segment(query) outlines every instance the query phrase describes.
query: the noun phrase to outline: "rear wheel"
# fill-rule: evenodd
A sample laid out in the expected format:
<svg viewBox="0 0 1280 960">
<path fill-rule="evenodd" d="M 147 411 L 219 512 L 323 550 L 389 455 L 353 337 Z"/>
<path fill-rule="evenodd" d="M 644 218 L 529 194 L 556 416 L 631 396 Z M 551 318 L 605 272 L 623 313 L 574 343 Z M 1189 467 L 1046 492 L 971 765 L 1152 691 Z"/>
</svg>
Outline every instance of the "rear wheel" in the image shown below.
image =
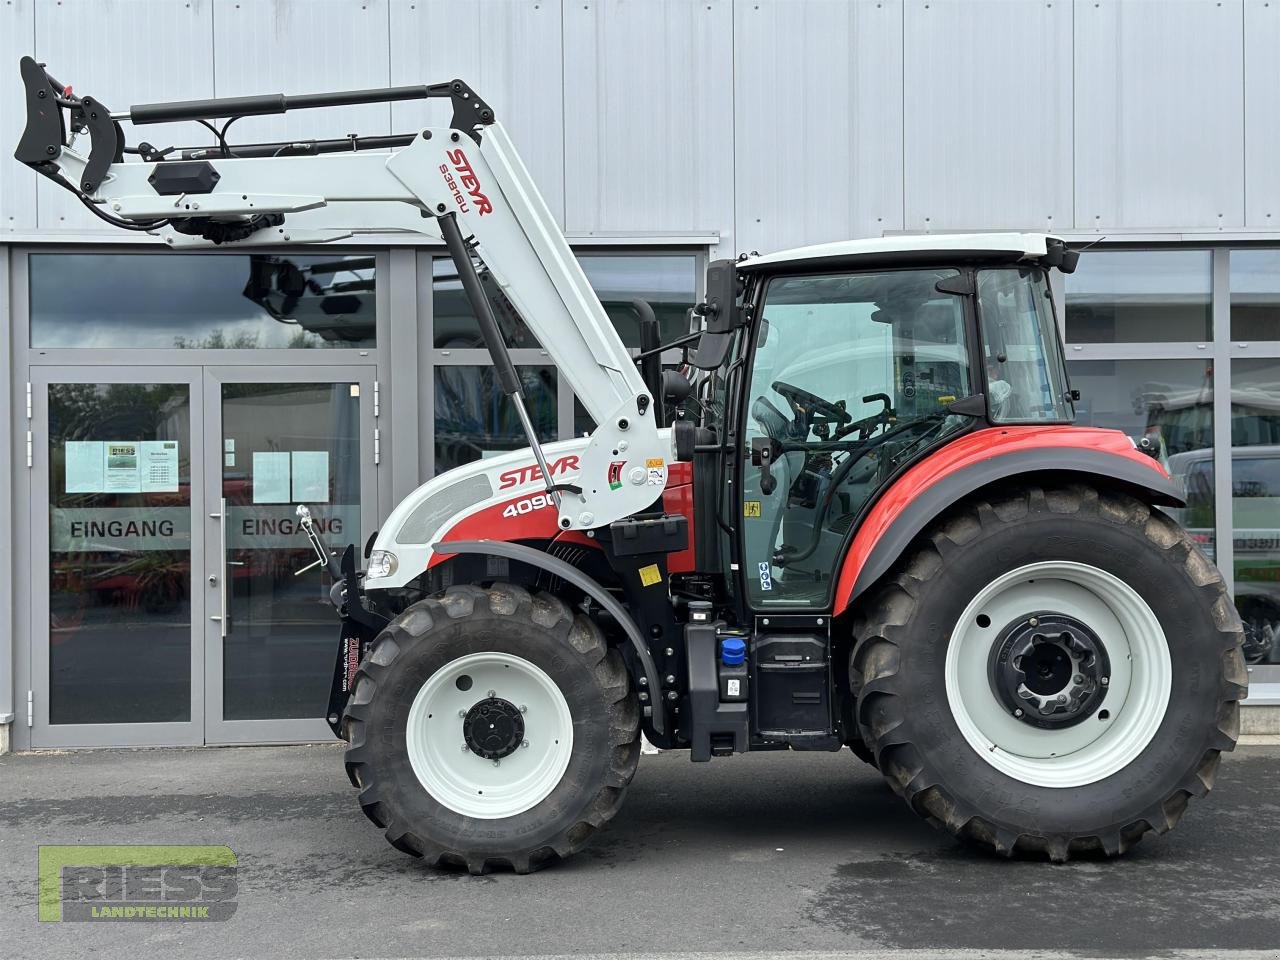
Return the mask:
<svg viewBox="0 0 1280 960">
<path fill-rule="evenodd" d="M 1117 855 L 1150 830 L 1167 831 L 1179 820 L 1189 799 L 1210 789 L 1221 751 L 1234 747 L 1245 680 L 1240 624 L 1217 571 L 1176 523 L 1131 497 L 1082 487 L 1043 489 L 1036 486 L 971 504 L 938 523 L 873 597 L 851 659 L 851 680 L 859 685 L 858 726 L 890 784 L 919 814 L 954 834 L 1006 854 L 1037 852 L 1059 861 L 1086 850 Z"/>
<path fill-rule="evenodd" d="M 523 874 L 576 851 L 616 813 L 639 758 L 639 708 L 620 654 L 608 648 L 597 626 L 550 594 L 531 594 L 518 586 L 498 584 L 486 589 L 464 585 L 412 606 L 385 629 L 360 668 L 345 719 L 350 744 L 345 761 L 364 810 L 396 848 L 432 862 L 480 871 L 506 865 Z"/>
</svg>

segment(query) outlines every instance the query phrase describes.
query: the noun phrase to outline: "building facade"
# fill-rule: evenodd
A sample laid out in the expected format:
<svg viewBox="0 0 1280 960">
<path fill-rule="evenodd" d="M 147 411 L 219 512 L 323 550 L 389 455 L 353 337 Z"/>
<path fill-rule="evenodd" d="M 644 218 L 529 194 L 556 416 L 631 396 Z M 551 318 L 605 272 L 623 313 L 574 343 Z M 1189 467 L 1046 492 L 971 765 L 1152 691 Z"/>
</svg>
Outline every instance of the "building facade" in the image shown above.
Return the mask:
<svg viewBox="0 0 1280 960">
<path fill-rule="evenodd" d="M 464 77 L 497 109 L 627 342 L 636 344 L 631 298 L 653 302 L 669 337 L 683 332 L 709 258 L 858 236 L 999 229 L 1048 231 L 1092 247 L 1056 291 L 1080 421 L 1149 436 L 1188 496 L 1182 519 L 1221 566 L 1249 631 L 1253 705 L 1280 704 L 1280 164 L 1280 3 L 1248 0 L 127 0 L 12 0 L 0 8 L 0 154 L 9 157 L 25 121 L 16 61 L 31 53 L 57 77 L 114 108 L 158 100 L 375 87 Z M 0 429 L 11 460 L 0 480 L 0 694 L 0 723 L 15 747 L 294 741 L 328 736 L 320 717 L 332 664 L 333 620 L 320 577 L 292 575 L 309 561 L 290 504 L 311 501 L 332 543 L 362 542 L 421 478 L 523 442 L 513 411 L 505 407 L 450 262 L 433 246 L 387 235 L 334 246 L 176 253 L 99 223 L 69 195 L 7 158 L 0 163 L 0 358 L 12 401 Z M 403 102 L 239 120 L 231 142 L 400 133 L 447 120 L 432 107 Z M 553 439 L 590 427 L 570 388 L 527 329 L 508 330 L 539 432 Z M 165 124 L 128 133 L 158 145 L 204 143 L 209 135 L 196 125 Z"/>
</svg>

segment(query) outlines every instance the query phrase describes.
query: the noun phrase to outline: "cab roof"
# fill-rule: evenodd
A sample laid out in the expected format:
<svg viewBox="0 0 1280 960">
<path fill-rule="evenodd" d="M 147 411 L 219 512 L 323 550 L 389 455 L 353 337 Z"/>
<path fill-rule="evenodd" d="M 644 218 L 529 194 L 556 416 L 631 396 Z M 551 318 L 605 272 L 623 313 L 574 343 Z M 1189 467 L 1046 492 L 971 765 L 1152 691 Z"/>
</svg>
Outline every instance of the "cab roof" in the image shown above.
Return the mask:
<svg viewBox="0 0 1280 960">
<path fill-rule="evenodd" d="M 794 266 L 807 268 L 895 266 L 977 260 L 991 262 L 1015 262 L 1021 260 L 1034 260 L 1045 257 L 1050 237 L 1044 233 L 998 233 L 901 235 L 833 242 L 790 249 L 763 255 L 753 255 L 738 262 L 737 269 L 747 271 L 778 266 Z"/>
</svg>

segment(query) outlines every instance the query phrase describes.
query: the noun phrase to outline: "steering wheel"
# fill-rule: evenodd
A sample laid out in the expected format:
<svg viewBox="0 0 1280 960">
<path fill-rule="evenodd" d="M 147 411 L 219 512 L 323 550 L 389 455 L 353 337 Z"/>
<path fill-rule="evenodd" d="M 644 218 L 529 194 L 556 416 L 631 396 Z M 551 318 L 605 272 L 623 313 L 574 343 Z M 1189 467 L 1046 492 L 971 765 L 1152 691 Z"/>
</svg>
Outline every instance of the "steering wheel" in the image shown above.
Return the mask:
<svg viewBox="0 0 1280 960">
<path fill-rule="evenodd" d="M 786 399 L 791 408 L 796 420 L 804 424 L 806 428 L 813 423 L 815 414 L 821 414 L 825 421 L 841 427 L 851 422 L 854 418 L 843 407 L 796 386 L 782 381 L 774 381 L 771 386 L 774 391 Z"/>
</svg>

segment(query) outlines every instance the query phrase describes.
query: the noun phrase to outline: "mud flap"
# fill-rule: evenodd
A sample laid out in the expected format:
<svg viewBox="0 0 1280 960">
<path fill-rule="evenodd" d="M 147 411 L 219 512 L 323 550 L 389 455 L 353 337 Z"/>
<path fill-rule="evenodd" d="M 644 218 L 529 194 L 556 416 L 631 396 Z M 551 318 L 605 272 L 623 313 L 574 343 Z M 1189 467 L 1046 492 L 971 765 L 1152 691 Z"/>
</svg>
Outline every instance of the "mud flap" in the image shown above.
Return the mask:
<svg viewBox="0 0 1280 960">
<path fill-rule="evenodd" d="M 385 618 L 367 609 L 355 564 L 355 547 L 353 543 L 346 548 L 341 561 L 341 604 L 338 609 L 341 620 L 339 642 L 326 715 L 326 721 L 336 737 L 343 740 L 342 719 L 345 708 L 353 690 L 357 670 L 377 636 L 389 621 Z"/>
</svg>

